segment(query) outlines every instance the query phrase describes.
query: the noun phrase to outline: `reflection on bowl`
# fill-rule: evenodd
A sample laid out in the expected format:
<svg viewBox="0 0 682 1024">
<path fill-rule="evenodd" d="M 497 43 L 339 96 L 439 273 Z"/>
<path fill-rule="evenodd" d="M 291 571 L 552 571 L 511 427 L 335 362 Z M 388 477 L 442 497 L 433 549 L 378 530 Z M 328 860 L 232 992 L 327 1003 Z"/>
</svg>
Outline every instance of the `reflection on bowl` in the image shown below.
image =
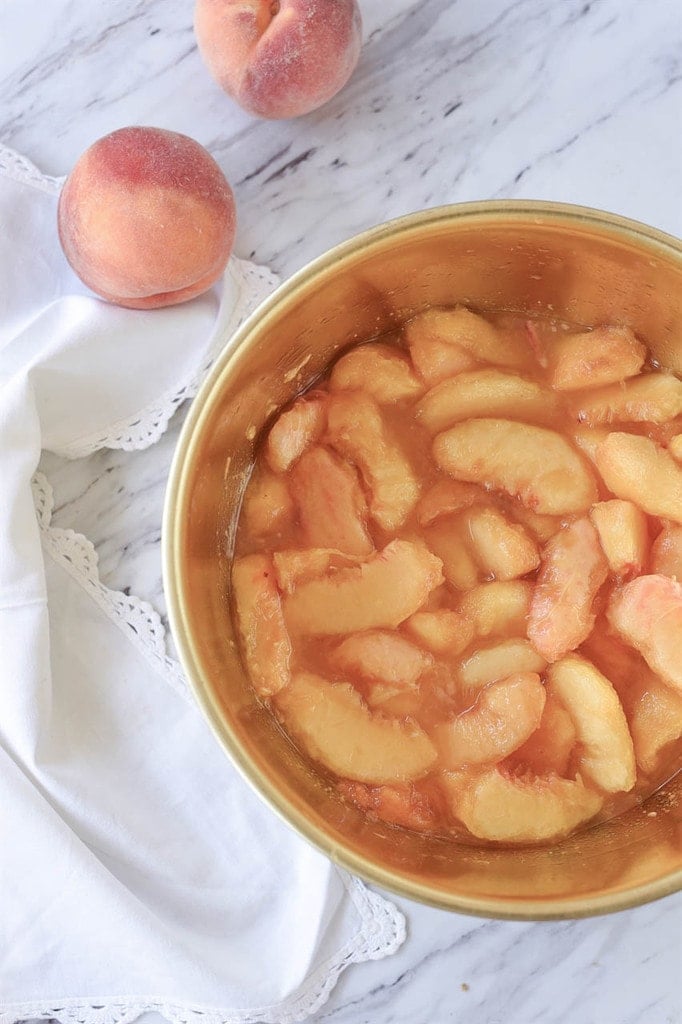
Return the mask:
<svg viewBox="0 0 682 1024">
<path fill-rule="evenodd" d="M 254 441 L 271 413 L 314 380 L 337 352 L 356 341 L 382 335 L 426 307 L 460 302 L 480 310 L 503 310 L 562 318 L 574 324 L 626 323 L 644 338 L 661 364 L 682 371 L 682 247 L 676 240 L 638 224 L 595 211 L 549 203 L 473 203 L 429 211 L 386 224 L 337 247 L 298 273 L 257 310 L 216 364 L 191 409 L 180 440 L 168 488 L 164 528 L 165 581 L 174 636 L 195 695 L 223 746 L 250 782 L 286 820 L 342 866 L 386 888 L 441 907 L 489 916 L 537 919 L 586 915 L 619 909 L 659 897 L 680 887 L 682 868 L 679 801 L 682 778 L 678 776 L 642 805 L 548 849 L 483 849 L 404 832 L 367 819 L 340 799 L 294 748 L 254 696 L 239 657 L 230 613 L 229 572 L 239 501 L 253 459 Z"/>
</svg>

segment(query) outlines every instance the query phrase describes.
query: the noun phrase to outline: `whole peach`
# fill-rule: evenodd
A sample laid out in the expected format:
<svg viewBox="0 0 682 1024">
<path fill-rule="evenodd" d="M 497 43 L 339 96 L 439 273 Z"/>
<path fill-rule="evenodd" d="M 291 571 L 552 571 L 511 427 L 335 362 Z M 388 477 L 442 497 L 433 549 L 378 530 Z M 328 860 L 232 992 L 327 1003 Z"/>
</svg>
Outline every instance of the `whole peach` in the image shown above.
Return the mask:
<svg viewBox="0 0 682 1024">
<path fill-rule="evenodd" d="M 232 252 L 236 223 L 233 193 L 218 164 L 200 144 L 185 135 L 157 128 L 136 126 L 119 129 L 95 142 L 78 160 L 61 191 L 58 209 L 59 237 L 68 262 L 84 283 L 105 299 L 126 307 L 143 309 L 178 304 L 205 291 L 220 277 Z"/>
<path fill-rule="evenodd" d="M 345 85 L 357 64 L 361 45 L 361 16 L 356 0 L 196 0 L 194 26 L 199 49 L 209 70 L 217 82 L 245 111 L 260 117 L 272 119 L 291 118 L 310 112 L 328 101 Z"/>
</svg>

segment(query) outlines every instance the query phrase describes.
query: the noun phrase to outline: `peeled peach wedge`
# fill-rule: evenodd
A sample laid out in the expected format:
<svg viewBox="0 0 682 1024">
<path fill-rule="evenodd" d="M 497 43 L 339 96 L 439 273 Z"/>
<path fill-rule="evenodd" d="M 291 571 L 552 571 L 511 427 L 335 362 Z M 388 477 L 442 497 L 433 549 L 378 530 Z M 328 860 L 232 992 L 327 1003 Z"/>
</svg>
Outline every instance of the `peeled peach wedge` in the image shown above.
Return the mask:
<svg viewBox="0 0 682 1024">
<path fill-rule="evenodd" d="M 575 648 L 587 638 L 595 622 L 594 600 L 608 576 L 608 563 L 600 545 L 597 533 L 589 518 L 583 516 L 559 532 L 548 542 L 542 553 L 542 565 L 534 588 L 528 619 L 528 636 L 540 653 L 549 661 L 554 661 Z"/>
<path fill-rule="evenodd" d="M 283 593 L 291 593 L 303 582 L 323 576 L 331 569 L 345 568 L 362 561 L 361 556 L 346 554 L 338 550 L 329 548 L 308 548 L 304 549 L 283 549 L 273 553 L 273 563 L 278 586 Z"/>
<path fill-rule="evenodd" d="M 184 135 L 156 128 L 135 126 L 120 129 L 96 141 L 78 160 L 61 191 L 58 209 L 59 238 L 68 262 L 84 283 L 99 295 L 116 304 L 139 310 L 178 304 L 203 293 L 221 277 L 233 248 L 236 221 L 233 193 L 218 164 L 201 145 Z"/>
<path fill-rule="evenodd" d="M 532 591 L 532 584 L 526 581 L 515 580 L 504 582 L 498 581 L 482 584 L 465 593 L 460 600 L 459 609 L 463 616 L 472 623 L 475 634 L 479 637 L 511 633 L 522 637 L 526 630 L 526 621 L 529 610 Z"/>
<path fill-rule="evenodd" d="M 682 584 L 668 577 L 660 575 L 638 576 L 612 595 L 607 611 L 607 616 L 612 628 L 616 630 L 624 640 L 640 652 L 651 669 L 667 684 L 682 692 Z"/>
<path fill-rule="evenodd" d="M 436 825 L 436 816 L 430 795 L 421 791 L 417 786 L 404 784 L 373 786 L 343 780 L 338 783 L 337 788 L 341 795 L 372 816 L 382 821 L 420 832 L 432 830 Z"/>
<path fill-rule="evenodd" d="M 262 118 L 277 119 L 298 117 L 319 107 L 333 97 L 346 83 L 356 66 L 361 46 L 361 17 L 357 0 L 200 0 L 196 0 L 194 28 L 200 52 L 209 71 L 218 84 L 248 113 Z"/>
<path fill-rule="evenodd" d="M 462 420 L 481 417 L 505 417 L 533 422 L 545 422 L 556 406 L 556 398 L 552 391 L 535 382 L 513 374 L 490 368 L 462 373 L 433 387 L 416 405 L 416 418 L 430 433 L 437 433 Z"/>
<path fill-rule="evenodd" d="M 423 605 L 431 592 L 443 582 L 441 561 L 420 544 L 396 539 L 378 553 L 356 567 L 339 570 L 331 575 L 301 584 L 284 602 L 285 616 L 291 627 L 299 633 L 313 635 L 336 635 L 376 628 L 395 628 Z"/>
<path fill-rule="evenodd" d="M 545 691 L 538 674 L 519 672 L 491 684 L 482 689 L 472 707 L 448 721 L 436 726 L 433 734 L 443 767 L 449 770 L 466 765 L 477 765 L 501 760 L 526 741 L 539 726 L 545 702 Z"/>
<path fill-rule="evenodd" d="M 482 488 L 476 485 L 446 478 L 439 480 L 422 495 L 416 507 L 417 518 L 420 526 L 428 526 L 445 516 L 451 515 L 484 500 L 486 496 Z"/>
<path fill-rule="evenodd" d="M 406 620 L 404 627 L 422 646 L 435 653 L 457 655 L 467 647 L 473 638 L 474 629 L 468 618 L 456 611 L 444 609 L 429 611 L 419 611 Z"/>
<path fill-rule="evenodd" d="M 433 454 L 439 467 L 457 479 L 487 485 L 519 499 L 532 510 L 543 514 L 560 515 L 584 511 L 597 500 L 596 484 L 586 465 L 564 437 L 552 430 L 504 419 L 482 418 L 463 422 L 436 436 L 433 445 Z"/>
<path fill-rule="evenodd" d="M 278 534 L 293 521 L 294 511 L 294 504 L 287 481 L 269 471 L 258 468 L 255 473 L 247 489 L 242 512 L 248 531 L 258 537 Z"/>
<path fill-rule="evenodd" d="M 627 792 L 635 785 L 636 775 L 634 748 L 623 708 L 613 685 L 597 668 L 586 659 L 576 655 L 570 655 L 551 665 L 548 671 L 547 691 L 561 702 L 572 717 L 580 747 L 579 772 L 606 793 Z"/>
<path fill-rule="evenodd" d="M 433 658 L 401 635 L 389 630 L 377 630 L 351 634 L 336 648 L 331 656 L 332 663 L 341 673 L 345 673 L 347 677 L 356 675 L 365 680 L 379 680 L 389 683 L 408 687 L 414 685 L 422 674 L 433 662 Z"/>
<path fill-rule="evenodd" d="M 546 700 L 539 726 L 522 745 L 515 750 L 505 763 L 513 770 L 518 769 L 531 772 L 536 775 L 547 775 L 552 773 L 562 776 L 568 771 L 577 736 L 575 727 L 570 714 L 552 693 L 546 691 Z"/>
<path fill-rule="evenodd" d="M 394 530 L 403 524 L 419 498 L 420 486 L 409 462 L 397 444 L 388 437 L 378 404 L 368 395 L 359 391 L 341 391 L 331 395 L 328 407 L 328 440 L 337 451 L 357 465 L 370 493 L 369 504 L 371 514 L 377 523 L 386 530 Z"/>
<path fill-rule="evenodd" d="M 526 360 L 524 346 L 498 329 L 481 316 L 462 306 L 450 309 L 440 308 L 428 309 L 407 323 L 404 329 L 408 346 L 412 349 L 416 338 L 425 336 L 451 346 L 477 361 L 513 367 L 523 366 Z M 463 358 L 456 373 L 465 368 L 467 360 Z"/>
<path fill-rule="evenodd" d="M 654 677 L 649 677 L 638 689 L 631 702 L 628 718 L 637 764 L 646 773 L 655 772 L 667 747 L 682 736 L 682 694 L 661 683 Z"/>
<path fill-rule="evenodd" d="M 233 567 L 232 578 L 236 616 L 246 662 L 251 680 L 257 692 L 265 698 L 278 692 L 289 683 L 292 652 L 291 642 L 284 622 L 280 596 L 275 580 L 273 565 L 269 556 L 262 554 L 252 554 L 236 560 Z"/>
<path fill-rule="evenodd" d="M 374 546 L 367 528 L 369 512 L 355 469 L 325 447 L 315 445 L 307 450 L 294 465 L 290 475 L 291 491 L 298 514 L 303 536 L 310 547 L 332 548 L 354 555 L 366 555 L 372 552 Z"/>
<path fill-rule="evenodd" d="M 575 402 L 573 407 L 578 420 L 590 426 L 603 424 L 637 422 L 664 423 L 682 413 L 682 382 L 672 374 L 651 373 L 631 378 L 625 382 L 585 392 Z"/>
<path fill-rule="evenodd" d="M 647 437 L 620 432 L 611 432 L 596 450 L 596 463 L 606 485 L 616 497 L 631 501 L 648 514 L 669 519 L 682 524 L 682 466 L 663 448 Z"/>
<path fill-rule="evenodd" d="M 566 334 L 558 337 L 548 351 L 548 367 L 552 386 L 559 390 L 574 390 L 611 384 L 622 381 L 639 373 L 646 356 L 646 349 L 636 338 L 630 328 L 610 326 L 597 328 L 591 331 Z"/>
<path fill-rule="evenodd" d="M 337 362 L 332 371 L 329 384 L 331 391 L 362 389 L 372 396 L 379 404 L 385 403 L 389 404 L 408 399 L 416 399 L 423 391 L 423 384 L 415 374 L 408 359 L 395 346 L 379 343 L 370 343 L 355 347 Z"/>
<path fill-rule="evenodd" d="M 541 561 L 536 544 L 521 525 L 509 521 L 497 508 L 476 506 L 463 515 L 462 520 L 469 536 L 471 553 L 485 575 L 500 581 L 510 581 L 527 574 L 536 568 Z"/>
<path fill-rule="evenodd" d="M 455 789 L 452 810 L 474 836 L 485 840 L 521 844 L 530 844 L 555 841 L 565 836 L 599 812 L 603 801 L 598 794 L 584 785 L 580 777 L 573 781 L 550 774 L 545 776 L 517 775 L 493 767 L 485 769 L 466 786 Z"/>
<path fill-rule="evenodd" d="M 506 678 L 513 671 L 524 673 L 542 673 L 546 667 L 546 660 L 525 637 L 507 639 L 486 647 L 480 648 L 470 655 L 460 666 L 458 675 L 465 693 L 473 694 L 489 683 Z"/>
<path fill-rule="evenodd" d="M 682 525 L 667 523 L 663 528 L 652 545 L 651 558 L 651 568 L 653 573 L 668 576 L 682 583 Z"/>
<path fill-rule="evenodd" d="M 265 450 L 266 458 L 270 466 L 276 472 L 285 474 L 309 447 L 320 439 L 326 427 L 326 407 L 324 395 L 312 393 L 304 398 L 299 398 L 292 407 L 280 413 L 268 434 Z"/>
<path fill-rule="evenodd" d="M 631 502 L 617 499 L 594 504 L 590 512 L 590 518 L 598 533 L 601 546 L 608 562 L 611 573 L 621 578 L 641 574 L 644 568 L 648 552 L 648 529 L 646 517 L 642 511 Z"/>
<path fill-rule="evenodd" d="M 430 317 L 428 311 L 405 324 L 403 330 L 404 339 L 409 348 L 412 363 L 417 373 L 427 385 L 432 386 L 465 370 L 472 369 L 478 365 L 477 360 L 471 352 L 447 340 L 439 329 L 438 318 Z"/>
<path fill-rule="evenodd" d="M 457 517 L 443 517 L 423 531 L 424 538 L 429 548 L 442 562 L 445 578 L 452 587 L 458 590 L 467 590 L 477 584 L 480 574 L 480 570 L 471 552 L 465 524 Z"/>
<path fill-rule="evenodd" d="M 361 782 L 380 784 L 410 781 L 425 774 L 436 760 L 436 750 L 426 734 L 412 721 L 403 722 L 371 711 L 354 688 L 346 683 L 333 683 L 307 671 L 293 676 L 290 685 L 277 696 L 277 705 L 283 715 L 288 728 L 310 756 L 341 777 Z"/>
</svg>

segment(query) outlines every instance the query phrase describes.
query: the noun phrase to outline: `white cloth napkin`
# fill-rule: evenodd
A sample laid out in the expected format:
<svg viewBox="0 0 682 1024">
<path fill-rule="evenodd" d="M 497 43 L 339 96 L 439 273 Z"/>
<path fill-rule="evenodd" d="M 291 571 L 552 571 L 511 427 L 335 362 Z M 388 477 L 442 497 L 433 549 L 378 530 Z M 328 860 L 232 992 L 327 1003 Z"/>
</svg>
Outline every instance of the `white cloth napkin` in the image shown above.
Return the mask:
<svg viewBox="0 0 682 1024">
<path fill-rule="evenodd" d="M 302 1020 L 323 1002 L 342 969 L 352 962 L 389 955 L 404 939 L 404 920 L 392 905 L 337 869 L 278 820 L 245 785 L 219 748 L 189 696 L 179 665 L 167 655 L 159 617 L 148 604 L 106 588 L 98 579 L 96 551 L 84 537 L 50 526 L 51 488 L 35 471 L 42 449 L 77 458 L 103 447 L 140 448 L 157 441 L 177 405 L 193 391 L 212 358 L 242 319 L 277 282 L 269 272 L 233 258 L 220 288 L 183 306 L 148 313 L 118 309 L 89 295 L 68 268 L 59 248 L 55 221 L 58 184 L 11 151 L 0 149 L 0 1022 L 32 1017 L 55 1017 L 67 1024 L 122 1024 L 151 1009 L 174 1021 L 216 1024 Z"/>
</svg>

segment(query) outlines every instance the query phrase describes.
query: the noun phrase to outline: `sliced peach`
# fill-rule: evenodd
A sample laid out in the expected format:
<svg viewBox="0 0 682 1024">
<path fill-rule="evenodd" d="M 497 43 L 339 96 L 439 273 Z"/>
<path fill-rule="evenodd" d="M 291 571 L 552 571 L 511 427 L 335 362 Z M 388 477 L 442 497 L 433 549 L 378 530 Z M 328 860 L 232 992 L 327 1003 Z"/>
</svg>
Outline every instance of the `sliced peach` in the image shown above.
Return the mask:
<svg viewBox="0 0 682 1024">
<path fill-rule="evenodd" d="M 370 343 L 357 346 L 343 356 L 334 366 L 330 380 L 331 391 L 346 390 L 363 390 L 369 394 L 379 403 L 392 403 L 406 399 L 415 399 L 423 392 L 424 387 L 413 371 L 409 361 L 395 346 L 379 343 Z"/>
<path fill-rule="evenodd" d="M 473 638 L 473 627 L 470 620 L 456 611 L 441 609 L 441 610 L 417 612 L 404 622 L 404 626 L 421 645 L 438 654 L 458 655 L 467 647 Z"/>
<path fill-rule="evenodd" d="M 645 566 L 648 549 L 648 529 L 646 515 L 632 502 L 619 499 L 594 504 L 590 512 L 590 518 L 597 531 L 601 545 L 612 573 L 622 578 L 640 574 Z"/>
<path fill-rule="evenodd" d="M 576 444 L 593 465 L 597 467 L 597 452 L 600 445 L 605 441 L 609 434 L 609 430 L 604 427 L 591 427 L 584 425 L 579 425 L 572 428 L 571 433 Z"/>
<path fill-rule="evenodd" d="M 402 722 L 371 711 L 354 688 L 346 683 L 333 683 L 311 673 L 300 673 L 292 677 L 290 685 L 280 693 L 277 702 L 288 728 L 310 756 L 339 776 L 357 781 L 378 784 L 409 781 L 425 774 L 436 760 L 436 750 L 426 734 L 413 721 Z"/>
<path fill-rule="evenodd" d="M 602 806 L 602 798 L 595 792 L 585 786 L 579 777 L 574 781 L 552 775 L 536 777 L 532 775 L 515 775 L 493 767 L 484 770 L 457 795 L 452 810 L 471 833 L 478 838 L 492 841 L 523 844 L 547 843 L 565 837 L 578 826 L 595 816 Z"/>
<path fill-rule="evenodd" d="M 326 427 L 326 397 L 319 393 L 314 393 L 309 397 L 299 398 L 293 405 L 278 416 L 270 430 L 265 447 L 265 456 L 270 466 L 275 472 L 284 473 L 298 460 L 305 450 L 320 439 Z"/>
<path fill-rule="evenodd" d="M 269 697 L 285 688 L 290 680 L 291 643 L 283 617 L 280 595 L 275 582 L 275 575 L 271 559 L 264 554 L 254 554 L 235 560 L 232 572 L 232 583 L 237 623 L 242 642 L 246 665 L 252 684 L 260 696 Z"/>
<path fill-rule="evenodd" d="M 477 765 L 501 760 L 526 741 L 539 726 L 545 702 L 545 691 L 538 674 L 521 672 L 492 683 L 481 690 L 473 706 L 449 721 L 436 726 L 433 735 L 440 757 L 441 764 L 447 769 L 455 769 L 463 765 Z"/>
<path fill-rule="evenodd" d="M 672 375 L 658 372 L 634 377 L 622 383 L 588 391 L 577 398 L 572 407 L 579 421 L 592 426 L 617 422 L 639 422 L 664 423 L 682 413 L 682 382 Z"/>
<path fill-rule="evenodd" d="M 574 390 L 615 383 L 638 374 L 646 358 L 646 350 L 628 327 L 600 327 L 591 331 L 567 334 L 558 337 L 552 346 L 548 346 L 548 365 L 552 387 L 561 390 Z"/>
<path fill-rule="evenodd" d="M 482 369 L 462 373 L 435 386 L 416 405 L 416 418 L 430 433 L 437 433 L 460 421 L 477 417 L 505 417 L 527 421 L 546 421 L 556 407 L 556 398 L 550 390 L 533 381 L 495 369 Z"/>
<path fill-rule="evenodd" d="M 314 446 L 303 454 L 291 471 L 291 489 L 296 505 L 305 542 L 311 547 L 332 548 L 354 555 L 367 555 L 375 548 L 367 529 L 368 510 L 355 470 L 323 446 Z"/>
<path fill-rule="evenodd" d="M 536 545 L 521 525 L 512 523 L 496 508 L 479 506 L 473 508 L 464 514 L 463 522 L 469 534 L 472 553 L 485 575 L 491 575 L 501 581 L 509 581 L 525 575 L 535 569 L 540 564 L 540 556 Z"/>
<path fill-rule="evenodd" d="M 443 582 L 442 562 L 421 545 L 407 541 L 395 540 L 370 559 L 356 567 L 339 570 L 329 576 L 301 584 L 284 602 L 285 614 L 291 627 L 301 633 L 315 635 L 335 635 L 382 627 L 394 628 L 420 608 L 433 590 Z"/>
<path fill-rule="evenodd" d="M 481 316 L 462 306 L 452 308 L 432 308 L 420 314 L 407 324 L 404 329 L 408 345 L 412 348 L 415 336 L 424 335 L 453 346 L 479 361 L 505 366 L 516 367 L 523 366 L 526 361 L 526 353 L 520 339 L 498 329 Z"/>
<path fill-rule="evenodd" d="M 450 479 L 440 479 L 423 494 L 418 503 L 416 509 L 419 526 L 428 526 L 445 516 L 450 515 L 467 508 L 477 502 L 485 500 L 486 496 L 485 491 L 476 485 Z"/>
<path fill-rule="evenodd" d="M 556 516 L 539 514 L 527 508 L 519 502 L 509 502 L 507 510 L 516 521 L 520 523 L 534 539 L 542 544 L 547 542 L 562 526 L 562 517 Z"/>
<path fill-rule="evenodd" d="M 434 552 L 442 562 L 445 577 L 450 585 L 459 590 L 466 590 L 476 585 L 479 579 L 479 569 L 471 554 L 465 527 L 457 518 L 448 518 L 444 517 L 423 531 L 424 538 L 430 550 Z"/>
<path fill-rule="evenodd" d="M 346 799 L 365 812 L 382 821 L 420 832 L 434 829 L 437 823 L 436 812 L 428 795 L 411 784 L 387 786 L 372 786 L 341 780 L 337 785 L 337 789 Z"/>
<path fill-rule="evenodd" d="M 653 573 L 668 576 L 682 583 L 682 525 L 667 523 L 656 538 L 652 547 L 651 569 Z"/>
<path fill-rule="evenodd" d="M 647 437 L 620 432 L 611 432 L 598 448 L 596 455 L 597 466 L 607 487 L 617 497 L 632 501 L 648 514 L 674 520 L 682 524 L 682 468 L 668 452 Z"/>
<path fill-rule="evenodd" d="M 386 683 L 374 680 L 364 684 L 362 688 L 367 703 L 372 709 L 397 718 L 414 718 L 418 715 L 422 705 L 422 699 L 418 683 L 408 687 L 392 683 Z"/>
<path fill-rule="evenodd" d="M 502 634 L 515 634 L 520 636 L 525 634 L 527 617 L 529 610 L 532 591 L 532 583 L 515 580 L 513 581 L 484 583 L 472 589 L 460 599 L 459 610 L 472 623 L 475 634 L 480 637 Z"/>
<path fill-rule="evenodd" d="M 502 419 L 487 419 L 483 418 L 461 423 L 438 435 L 433 442 L 433 453 L 439 467 L 457 479 L 484 484 L 518 498 L 532 510 L 543 514 L 560 515 L 583 511 L 597 500 L 597 489 L 594 479 L 579 455 L 560 434 L 544 428 Z"/>
<path fill-rule="evenodd" d="M 571 716 L 562 705 L 551 693 L 547 693 L 545 704 L 539 726 L 524 743 L 513 752 L 507 762 L 509 768 L 527 770 L 537 775 L 546 775 L 552 773 L 564 776 L 568 771 L 577 736 L 575 727 Z"/>
<path fill-rule="evenodd" d="M 555 661 L 581 644 L 590 633 L 595 621 L 594 599 L 608 576 L 608 564 L 601 548 L 596 530 L 588 518 L 583 517 L 557 533 L 547 544 L 542 554 L 542 564 L 533 593 L 528 621 L 527 635 L 540 653 L 550 662 Z"/>
<path fill-rule="evenodd" d="M 358 391 L 348 392 L 340 391 L 330 397 L 328 412 L 328 438 L 335 448 L 357 465 L 370 492 L 369 508 L 374 520 L 385 530 L 395 530 L 403 524 L 419 498 L 420 486 L 409 462 L 399 446 L 388 438 L 378 405 L 370 396 Z"/>
<path fill-rule="evenodd" d="M 418 319 L 405 326 L 404 333 L 410 352 L 412 362 L 418 374 L 427 385 L 432 386 L 461 372 L 477 366 L 477 361 L 468 351 L 440 339 L 437 334 L 431 334 L 426 324 L 419 323 Z"/>
<path fill-rule="evenodd" d="M 479 649 L 469 656 L 460 666 L 459 677 L 465 692 L 470 693 L 478 690 L 490 683 L 507 677 L 512 673 L 542 673 L 546 666 L 546 661 L 534 648 L 526 638 L 519 637 L 505 640 L 493 645 Z"/>
<path fill-rule="evenodd" d="M 246 490 L 242 512 L 247 531 L 254 536 L 261 537 L 280 532 L 294 520 L 294 504 L 287 481 L 266 470 L 256 470 Z"/>
<path fill-rule="evenodd" d="M 669 685 L 682 691 L 682 584 L 664 575 L 649 575 L 637 577 L 612 596 L 607 611 L 608 621 L 624 640 L 640 652 L 651 669 Z"/>
<path fill-rule="evenodd" d="M 646 773 L 654 773 L 659 766 L 663 755 L 667 748 L 682 736 L 682 694 L 657 681 L 655 677 L 649 677 L 646 683 L 640 687 L 629 709 L 629 724 L 638 766 Z"/>
<path fill-rule="evenodd" d="M 635 783 L 636 773 L 634 749 L 625 714 L 617 693 L 612 684 L 596 667 L 584 658 L 574 655 L 570 655 L 553 664 L 548 671 L 547 691 L 559 700 L 572 717 L 581 749 L 579 771 L 602 790 L 612 793 L 631 790 Z"/>
<path fill-rule="evenodd" d="M 360 560 L 360 556 L 347 555 L 337 550 L 329 548 L 311 548 L 309 549 L 287 549 L 273 553 L 273 562 L 278 585 L 283 592 L 290 593 L 303 582 L 322 576 L 331 569 L 346 567 L 355 564 Z"/>
<path fill-rule="evenodd" d="M 389 683 L 408 687 L 414 685 L 424 670 L 433 664 L 433 658 L 405 638 L 395 632 L 376 629 L 350 635 L 335 649 L 331 656 L 331 661 L 335 668 L 348 677 L 357 676 L 364 680 L 379 680 Z"/>
</svg>

